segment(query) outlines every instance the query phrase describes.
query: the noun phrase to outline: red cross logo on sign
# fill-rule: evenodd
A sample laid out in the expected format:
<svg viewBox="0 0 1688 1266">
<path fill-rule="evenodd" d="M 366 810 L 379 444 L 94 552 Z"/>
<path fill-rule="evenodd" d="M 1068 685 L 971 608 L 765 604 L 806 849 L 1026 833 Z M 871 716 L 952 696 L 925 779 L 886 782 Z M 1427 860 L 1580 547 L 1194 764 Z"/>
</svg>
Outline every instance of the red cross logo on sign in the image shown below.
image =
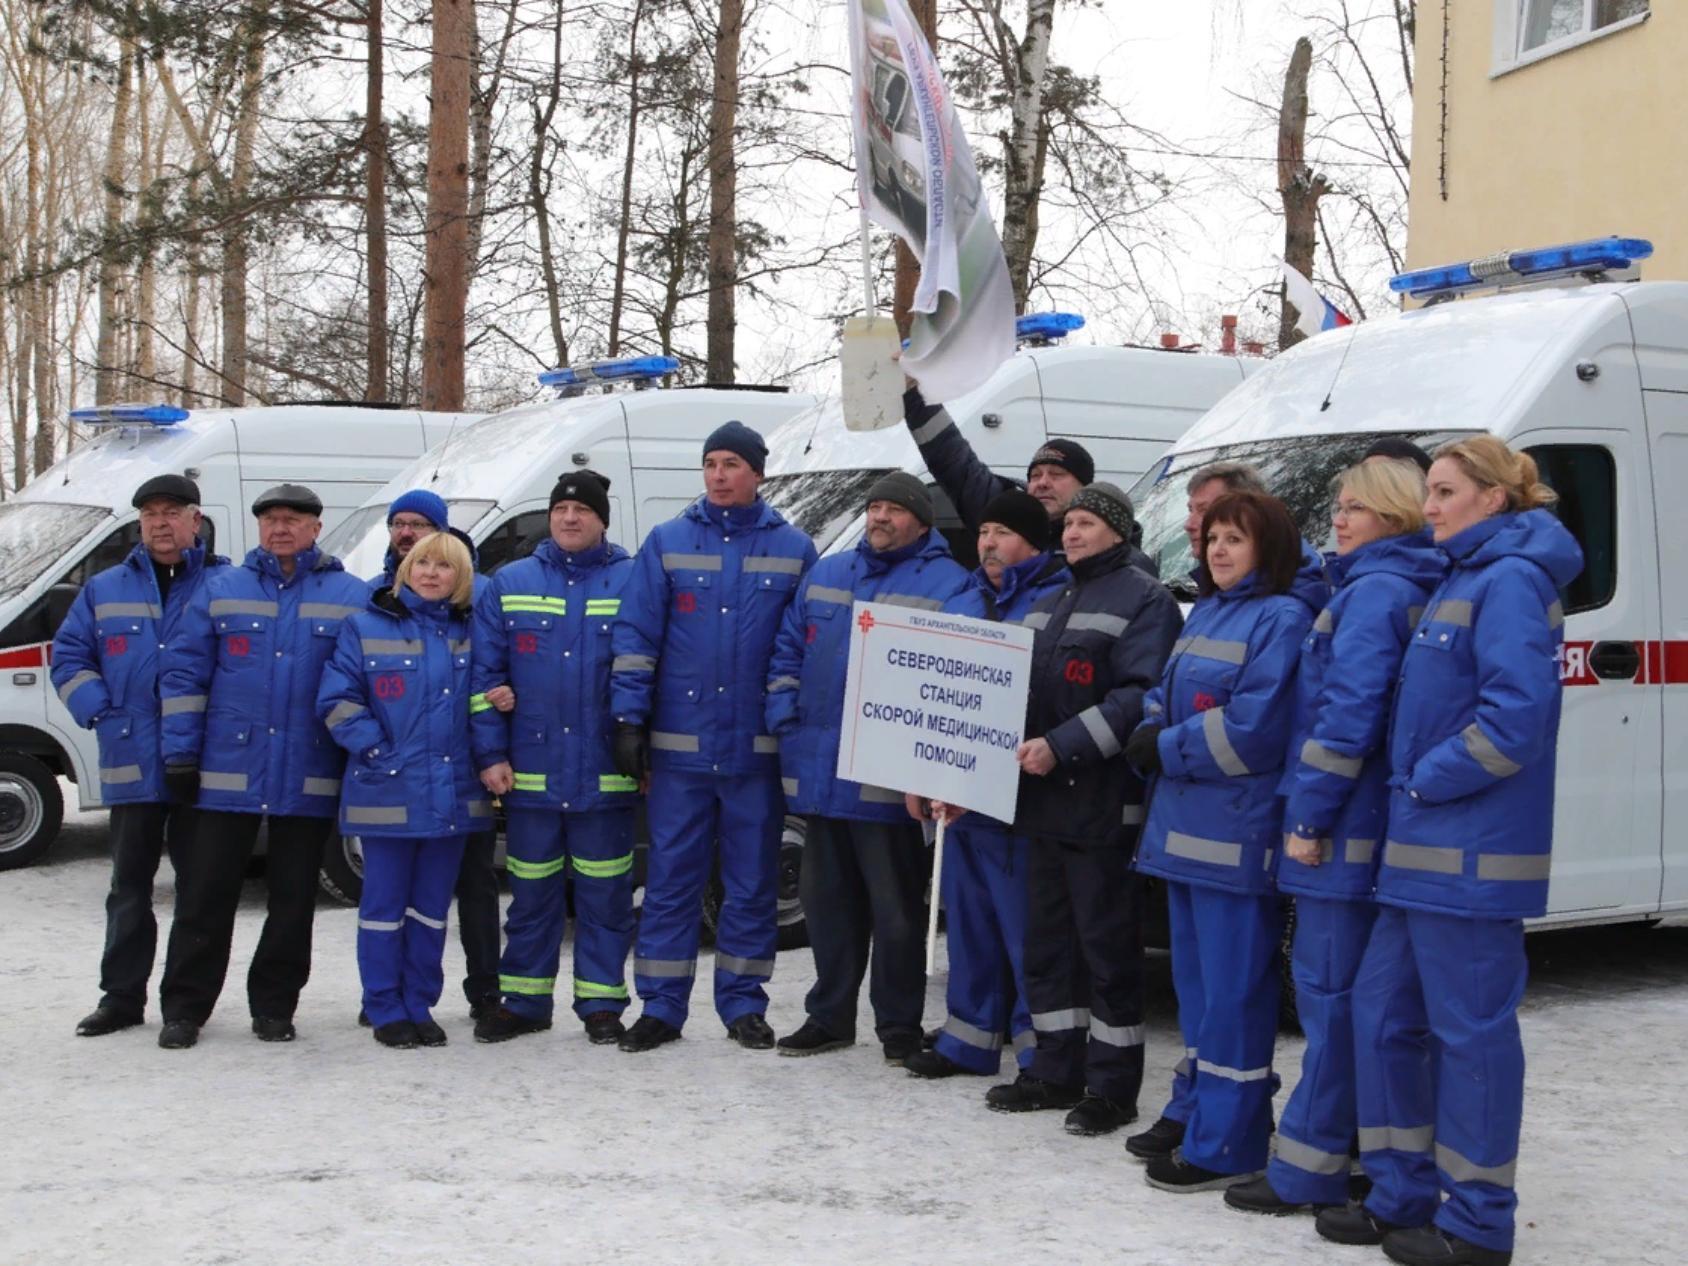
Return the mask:
<svg viewBox="0 0 1688 1266">
<path fill-rule="evenodd" d="M 876 623 L 870 611 L 863 611 L 858 618 L 857 623 L 863 634 L 866 635 Z"/>
</svg>

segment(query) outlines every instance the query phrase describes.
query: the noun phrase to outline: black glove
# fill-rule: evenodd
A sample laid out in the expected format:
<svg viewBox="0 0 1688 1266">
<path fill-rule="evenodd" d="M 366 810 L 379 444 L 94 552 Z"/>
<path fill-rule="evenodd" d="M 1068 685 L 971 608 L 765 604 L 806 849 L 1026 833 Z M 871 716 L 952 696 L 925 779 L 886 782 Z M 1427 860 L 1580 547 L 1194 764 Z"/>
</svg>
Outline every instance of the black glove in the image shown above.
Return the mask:
<svg viewBox="0 0 1688 1266">
<path fill-rule="evenodd" d="M 200 771 L 198 766 L 193 764 L 166 765 L 164 776 L 166 796 L 170 803 L 178 805 L 192 805 L 197 798 L 200 782 Z"/>
<path fill-rule="evenodd" d="M 1145 724 L 1132 733 L 1125 747 L 1125 754 L 1129 764 L 1144 774 L 1160 773 L 1162 765 L 1157 740 L 1165 727 Z"/>
<path fill-rule="evenodd" d="M 616 769 L 623 776 L 637 780 L 642 779 L 649 771 L 649 739 L 645 727 L 633 723 L 617 722 L 613 746 L 613 756 Z"/>
</svg>

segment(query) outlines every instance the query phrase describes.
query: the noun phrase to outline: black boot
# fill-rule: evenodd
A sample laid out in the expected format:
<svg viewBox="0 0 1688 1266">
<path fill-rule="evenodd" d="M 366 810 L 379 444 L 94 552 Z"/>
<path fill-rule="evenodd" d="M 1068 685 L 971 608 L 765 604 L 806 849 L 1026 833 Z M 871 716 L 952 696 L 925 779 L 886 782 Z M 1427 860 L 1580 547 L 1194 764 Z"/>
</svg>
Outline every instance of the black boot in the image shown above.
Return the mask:
<svg viewBox="0 0 1688 1266">
<path fill-rule="evenodd" d="M 501 1000 L 499 995 L 494 994 L 471 1001 L 469 1015 L 471 1020 L 477 1022 L 489 1015 L 493 1014 L 500 1008 Z"/>
<path fill-rule="evenodd" d="M 751 1013 L 739 1017 L 727 1026 L 727 1036 L 744 1048 L 754 1050 L 772 1049 L 775 1045 L 775 1034 L 761 1013 Z"/>
<path fill-rule="evenodd" d="M 961 1075 L 986 1075 L 964 1067 L 935 1050 L 921 1050 L 905 1058 L 902 1065 L 910 1075 L 925 1079 L 938 1079 Z"/>
<path fill-rule="evenodd" d="M 618 1013 L 610 1011 L 592 1013 L 584 1018 L 583 1024 L 586 1035 L 590 1043 L 602 1045 L 615 1044 L 627 1031 Z"/>
<path fill-rule="evenodd" d="M 442 1047 L 448 1044 L 448 1036 L 444 1028 L 431 1018 L 415 1024 L 419 1045 L 426 1047 Z"/>
<path fill-rule="evenodd" d="M 417 1026 L 409 1020 L 402 1020 L 374 1027 L 373 1036 L 377 1042 L 392 1049 L 411 1049 L 419 1045 L 420 1039 Z"/>
<path fill-rule="evenodd" d="M 501 1042 L 525 1035 L 545 1031 L 552 1027 L 550 1020 L 536 1020 L 518 1015 L 507 1008 L 501 1007 L 490 1014 L 482 1017 L 474 1026 L 474 1036 L 477 1041 L 485 1043 Z"/>
<path fill-rule="evenodd" d="M 1382 1241 L 1383 1251 L 1389 1258 L 1406 1266 L 1509 1266 L 1513 1255 L 1511 1251 L 1485 1248 L 1470 1243 L 1434 1225 L 1424 1227 L 1391 1231 Z"/>
<path fill-rule="evenodd" d="M 1014 1082 L 992 1087 L 985 1095 L 986 1105 L 993 1110 L 1005 1112 L 1025 1112 L 1058 1109 L 1072 1109 L 1083 1098 L 1081 1090 L 1047 1082 L 1022 1070 Z"/>
<path fill-rule="evenodd" d="M 1314 1227 L 1320 1236 L 1330 1241 L 1349 1245 L 1374 1246 L 1382 1244 L 1389 1233 L 1406 1229 L 1377 1217 L 1363 1205 L 1350 1204 L 1319 1210 Z"/>
<path fill-rule="evenodd" d="M 681 1040 L 681 1030 L 651 1015 L 642 1015 L 619 1040 L 618 1045 L 622 1051 L 632 1053 L 647 1052 L 665 1044 Z"/>
<path fill-rule="evenodd" d="M 1137 1120 L 1137 1109 L 1134 1103 L 1128 1104 L 1101 1096 L 1087 1094 L 1069 1113 L 1065 1120 L 1065 1128 L 1068 1133 L 1081 1136 L 1098 1136 L 1110 1133 Z"/>
<path fill-rule="evenodd" d="M 372 1024 L 367 1014 L 366 1010 L 360 1007 L 357 1018 L 357 1022 L 360 1027 L 371 1028 Z"/>
<path fill-rule="evenodd" d="M 1154 1158 L 1145 1167 L 1145 1179 L 1150 1186 L 1180 1194 L 1186 1194 L 1223 1189 L 1250 1182 L 1261 1176 L 1263 1171 L 1227 1174 L 1206 1169 L 1185 1159 L 1181 1151 L 1175 1150 L 1171 1155 Z"/>
<path fill-rule="evenodd" d="M 158 1040 L 159 1047 L 165 1049 L 185 1049 L 193 1047 L 197 1043 L 200 1026 L 188 1020 L 174 1020 L 165 1022 L 161 1029 Z"/>
<path fill-rule="evenodd" d="M 1182 1143 L 1186 1128 L 1184 1123 L 1162 1116 L 1147 1130 L 1127 1138 L 1125 1145 L 1127 1152 L 1140 1159 L 1150 1160 L 1171 1155 Z"/>
<path fill-rule="evenodd" d="M 122 1011 L 103 1004 L 80 1020 L 75 1031 L 77 1036 L 88 1037 L 103 1036 L 144 1023 L 141 1013 Z"/>
<path fill-rule="evenodd" d="M 296 1028 L 291 1020 L 272 1017 L 253 1017 L 252 1022 L 252 1031 L 261 1040 L 267 1042 L 290 1042 L 296 1039 Z"/>
<path fill-rule="evenodd" d="M 894 1032 L 882 1040 L 882 1050 L 886 1062 L 896 1066 L 906 1067 L 906 1062 L 909 1057 L 921 1051 L 922 1035 L 917 1029 L 904 1032 Z"/>
<path fill-rule="evenodd" d="M 1246 1212 L 1281 1216 L 1313 1211 L 1315 1207 L 1309 1204 L 1285 1201 L 1277 1193 L 1268 1179 L 1264 1177 L 1248 1183 L 1231 1187 L 1226 1190 L 1224 1198 L 1226 1204 L 1235 1209 Z"/>
<path fill-rule="evenodd" d="M 806 1020 L 797 1031 L 779 1039 L 777 1045 L 779 1054 L 787 1056 L 809 1056 L 846 1048 L 852 1045 L 854 1041 L 836 1038 L 811 1018 Z"/>
</svg>

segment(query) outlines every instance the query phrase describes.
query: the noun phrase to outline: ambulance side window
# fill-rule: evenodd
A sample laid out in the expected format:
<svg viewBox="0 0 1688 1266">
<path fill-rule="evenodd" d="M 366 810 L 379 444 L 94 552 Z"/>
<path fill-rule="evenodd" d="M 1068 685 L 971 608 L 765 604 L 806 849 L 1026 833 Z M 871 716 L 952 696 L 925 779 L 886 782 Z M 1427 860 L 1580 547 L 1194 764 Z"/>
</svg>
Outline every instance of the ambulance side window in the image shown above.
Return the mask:
<svg viewBox="0 0 1688 1266">
<path fill-rule="evenodd" d="M 1609 450 L 1596 444 L 1541 445 L 1527 450 L 1537 463 L 1540 479 L 1558 493 L 1559 501 L 1552 509 L 1582 547 L 1585 559 L 1584 571 L 1560 593 L 1566 614 L 1598 609 L 1613 600 L 1617 581 L 1617 490 L 1615 462 Z"/>
<path fill-rule="evenodd" d="M 506 563 L 529 555 L 549 533 L 549 516 L 547 511 L 530 511 L 518 515 L 502 524 L 487 536 L 478 546 L 479 569 L 483 575 L 490 576 Z"/>
</svg>

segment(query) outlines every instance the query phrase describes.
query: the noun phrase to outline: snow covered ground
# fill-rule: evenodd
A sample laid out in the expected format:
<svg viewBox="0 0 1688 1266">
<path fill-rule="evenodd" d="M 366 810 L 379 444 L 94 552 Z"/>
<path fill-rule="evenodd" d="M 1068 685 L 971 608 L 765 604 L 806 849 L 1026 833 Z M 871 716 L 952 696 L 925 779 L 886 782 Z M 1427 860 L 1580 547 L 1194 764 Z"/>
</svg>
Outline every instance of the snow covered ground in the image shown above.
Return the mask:
<svg viewBox="0 0 1688 1266">
<path fill-rule="evenodd" d="M 95 1041 L 72 1036 L 75 1020 L 95 1003 L 106 871 L 104 815 L 75 816 L 45 865 L 0 876 L 0 1263 L 383 1262 L 417 1258 L 464 1263 L 605 1260 L 625 1250 L 641 1263 L 894 1262 L 1366 1263 L 1382 1255 L 1324 1244 L 1306 1219 L 1262 1220 L 1227 1211 L 1216 1194 L 1178 1197 L 1150 1190 L 1117 1141 L 1068 1138 L 1057 1116 L 1007 1117 L 982 1108 L 983 1079 L 921 1083 L 885 1065 L 875 1044 L 802 1061 L 742 1051 L 725 1040 L 701 987 L 685 1042 L 639 1057 L 588 1045 L 575 1024 L 497 1047 L 475 1044 L 456 985 L 462 961 L 453 935 L 442 1019 L 452 1036 L 445 1050 L 384 1051 L 356 1024 L 355 912 L 324 903 L 318 914 L 315 975 L 300 1004 L 298 1043 L 262 1045 L 247 1030 L 242 977 L 262 918 L 262 884 L 248 885 L 224 1002 L 194 1051 L 159 1051 L 155 1012 L 146 1027 Z M 1519 1263 L 1679 1263 L 1688 1223 L 1681 1187 L 1688 1138 L 1688 925 L 1652 930 L 1591 931 L 1536 937 L 1524 1032 L 1531 1066 L 1520 1176 Z M 1152 1120 L 1178 1052 L 1165 959 L 1155 959 L 1145 1114 Z M 803 950 L 780 956 L 769 1019 L 781 1033 L 799 1024 L 812 961 Z M 1300 1043 L 1284 1040 L 1278 1056 L 1287 1094 L 1299 1064 Z M 164 923 L 173 894 L 167 863 L 157 893 Z M 929 995 L 927 1021 L 942 1018 L 941 977 Z"/>
</svg>

